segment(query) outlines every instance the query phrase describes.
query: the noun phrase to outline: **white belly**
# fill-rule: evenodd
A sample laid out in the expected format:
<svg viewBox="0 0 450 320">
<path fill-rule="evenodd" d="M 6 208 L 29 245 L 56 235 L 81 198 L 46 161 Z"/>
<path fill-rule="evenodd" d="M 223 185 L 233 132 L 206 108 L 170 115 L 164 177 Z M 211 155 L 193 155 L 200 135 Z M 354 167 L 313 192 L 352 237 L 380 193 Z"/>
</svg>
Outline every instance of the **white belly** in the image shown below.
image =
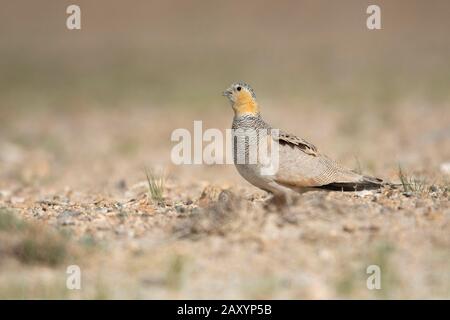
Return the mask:
<svg viewBox="0 0 450 320">
<path fill-rule="evenodd" d="M 273 176 L 267 176 L 261 175 L 261 166 L 257 165 L 235 164 L 236 167 L 241 176 L 253 185 L 268 192 L 276 194 L 282 194 L 287 193 L 292 191 L 290 189 L 280 185 L 273 181 Z"/>
</svg>

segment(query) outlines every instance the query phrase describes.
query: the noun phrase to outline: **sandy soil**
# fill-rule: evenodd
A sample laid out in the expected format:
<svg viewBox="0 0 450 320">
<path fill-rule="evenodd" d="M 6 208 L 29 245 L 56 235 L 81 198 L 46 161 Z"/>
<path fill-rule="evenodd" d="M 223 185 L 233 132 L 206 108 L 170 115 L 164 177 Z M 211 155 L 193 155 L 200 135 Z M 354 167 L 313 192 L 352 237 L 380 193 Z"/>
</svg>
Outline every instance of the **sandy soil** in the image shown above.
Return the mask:
<svg viewBox="0 0 450 320">
<path fill-rule="evenodd" d="M 0 140 L 0 238 L 0 298 L 39 298 L 450 298 L 450 226 L 449 177 L 439 167 L 450 158 L 449 108 L 413 107 L 407 102 L 397 105 L 388 113 L 370 109 L 364 112 L 346 111 L 323 107 L 283 108 L 288 102 L 263 109 L 265 115 L 271 122 L 312 141 L 323 151 L 348 166 L 397 183 L 399 163 L 414 186 L 411 190 L 387 189 L 373 193 L 309 192 L 295 197 L 295 203 L 285 213 L 266 206 L 267 195 L 247 183 L 228 165 L 204 166 L 175 166 L 170 161 L 171 133 L 174 128 L 192 128 L 193 120 L 204 120 L 204 127 L 228 128 L 232 112 L 219 96 L 217 106 L 208 111 L 177 112 L 161 110 L 139 107 L 109 111 L 100 109 L 62 112 L 5 113 L 6 120 Z M 163 201 L 154 201 L 149 194 L 144 167 L 165 174 Z M 66 267 L 74 264 L 80 266 L 82 273 L 82 290 L 66 289 Z M 381 290 L 369 290 L 366 284 L 370 264 L 381 267 Z M 18 220 L 12 224 L 6 221 L 11 212 Z M 307 113 L 309 121 L 298 120 Z"/>
<path fill-rule="evenodd" d="M 450 299 L 450 166 L 450 18 L 449 0 L 380 0 L 382 30 L 368 30 L 366 26 L 368 0 L 332 1 L 327 0 L 266 2 L 256 1 L 164 1 L 78 0 L 82 13 L 82 30 L 66 29 L 66 9 L 73 1 L 3 1 L 0 17 L 0 298 L 445 298 Z M 274 126 L 307 139 L 323 152 L 350 168 L 394 182 L 399 182 L 399 164 L 411 187 L 365 194 L 314 191 L 298 196 L 286 212 L 279 212 L 266 205 L 267 195 L 244 181 L 232 165 L 175 165 L 170 161 L 171 134 L 176 127 L 192 130 L 194 120 L 203 120 L 203 128 L 229 129 L 233 112 L 220 93 L 234 81 L 247 81 L 255 90 L 264 118 Z M 162 201 L 149 195 L 145 168 L 165 177 Z M 67 269 L 72 264 L 81 268 L 81 290 L 67 290 Z M 367 289 L 367 267 L 375 265 L 381 269 L 381 290 Z"/>
</svg>

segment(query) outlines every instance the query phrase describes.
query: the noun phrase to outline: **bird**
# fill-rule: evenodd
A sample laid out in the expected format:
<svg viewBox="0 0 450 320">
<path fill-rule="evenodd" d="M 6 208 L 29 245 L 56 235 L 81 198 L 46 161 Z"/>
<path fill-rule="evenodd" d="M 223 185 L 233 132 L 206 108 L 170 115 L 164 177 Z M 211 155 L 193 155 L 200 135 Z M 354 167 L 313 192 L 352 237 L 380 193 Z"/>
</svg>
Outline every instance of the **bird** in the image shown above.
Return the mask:
<svg viewBox="0 0 450 320">
<path fill-rule="evenodd" d="M 269 145 L 277 144 L 279 154 L 277 170 L 271 174 L 261 174 L 263 165 L 260 161 L 250 162 L 248 156 L 252 145 L 258 144 L 250 138 L 245 140 L 245 143 L 237 143 L 233 137 L 233 155 L 234 163 L 240 175 L 251 184 L 270 193 L 277 199 L 284 203 L 288 194 L 295 192 L 301 193 L 317 189 L 332 191 L 351 191 L 374 190 L 382 188 L 386 183 L 381 179 L 374 177 L 360 174 L 342 166 L 318 150 L 315 146 L 304 139 L 279 129 L 277 135 L 269 134 Z M 255 93 L 251 86 L 243 82 L 235 82 L 222 93 L 230 103 L 234 112 L 234 116 L 231 129 L 233 134 L 239 129 L 271 132 L 274 128 L 267 123 L 261 115 Z M 241 155 L 245 161 L 237 161 Z"/>
</svg>

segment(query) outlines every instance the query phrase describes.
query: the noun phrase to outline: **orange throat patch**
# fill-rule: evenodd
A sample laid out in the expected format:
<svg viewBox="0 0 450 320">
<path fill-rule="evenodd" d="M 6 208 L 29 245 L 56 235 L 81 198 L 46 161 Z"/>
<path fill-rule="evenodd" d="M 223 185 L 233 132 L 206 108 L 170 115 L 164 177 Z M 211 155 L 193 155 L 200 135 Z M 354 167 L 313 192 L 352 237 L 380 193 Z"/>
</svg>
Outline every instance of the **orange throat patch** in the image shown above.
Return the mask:
<svg viewBox="0 0 450 320">
<path fill-rule="evenodd" d="M 233 106 L 234 111 L 237 117 L 238 116 L 244 115 L 246 114 L 255 115 L 259 113 L 259 108 L 257 103 L 253 98 L 248 92 L 242 92 L 238 97 L 236 101 Z"/>
</svg>

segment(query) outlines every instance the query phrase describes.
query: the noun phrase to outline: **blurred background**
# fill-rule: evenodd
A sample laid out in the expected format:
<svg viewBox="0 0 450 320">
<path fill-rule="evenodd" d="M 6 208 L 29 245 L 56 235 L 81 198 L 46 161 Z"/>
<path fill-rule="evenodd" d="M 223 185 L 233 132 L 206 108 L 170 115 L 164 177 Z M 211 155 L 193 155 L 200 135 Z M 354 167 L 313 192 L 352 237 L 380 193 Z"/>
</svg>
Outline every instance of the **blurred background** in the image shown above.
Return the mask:
<svg viewBox="0 0 450 320">
<path fill-rule="evenodd" d="M 135 1 L 131 4 L 123 1 L 38 1 L 19 1 L 1 1 L 0 25 L 1 47 L 1 108 L 6 110 L 50 108 L 59 110 L 101 107 L 112 108 L 142 105 L 151 108 L 174 107 L 207 109 L 219 103 L 217 94 L 231 82 L 240 79 L 250 82 L 265 99 L 295 99 L 299 106 L 308 102 L 336 105 L 345 108 L 356 106 L 383 107 L 409 97 L 426 100 L 435 106 L 448 101 L 450 76 L 448 59 L 450 47 L 448 39 L 450 4 L 446 1 L 377 1 L 382 11 L 382 31 L 369 31 L 366 27 L 366 9 L 371 1 L 283 1 L 275 3 L 268 1 Z M 77 31 L 66 30 L 66 6 L 76 3 L 82 8 L 82 29 Z"/>
<path fill-rule="evenodd" d="M 194 203 L 204 195 L 204 187 L 215 182 L 252 198 L 258 191 L 243 181 L 232 166 L 175 166 L 170 162 L 171 134 L 175 128 L 192 129 L 194 120 L 203 120 L 203 128 L 230 128 L 233 112 L 221 92 L 233 82 L 244 81 L 254 88 L 265 119 L 273 125 L 300 136 L 315 144 L 320 150 L 351 168 L 397 182 L 399 164 L 409 174 L 423 178 L 429 185 L 450 186 L 442 166 L 450 161 L 450 2 L 446 0 L 422 1 L 417 0 L 375 1 L 353 0 L 253 1 L 234 1 L 188 0 L 184 1 L 54 0 L 0 0 L 0 206 L 16 210 L 27 219 L 37 219 L 60 227 L 59 216 L 69 206 L 85 205 L 80 211 L 90 217 L 67 225 L 77 237 L 120 239 L 125 232 L 133 258 L 136 237 L 153 236 L 176 220 L 157 215 L 154 223 L 128 216 L 127 225 L 118 229 L 95 225 L 95 219 L 106 219 L 96 204 L 103 200 L 111 215 L 117 211 L 117 205 L 138 197 L 132 187 L 146 180 L 144 168 L 163 168 L 169 174 L 165 191 L 165 203 Z M 245 255 L 254 247 L 246 247 L 242 256 L 232 253 L 223 262 L 223 267 L 246 260 L 255 269 L 256 284 L 266 286 L 266 272 L 275 277 L 295 271 L 288 281 L 295 281 L 298 268 L 309 271 L 313 280 L 310 291 L 282 291 L 278 297 L 355 297 L 354 291 L 346 291 L 347 280 L 353 283 L 353 268 L 345 274 L 344 291 L 329 286 L 329 279 L 318 273 L 324 261 L 337 270 L 356 257 L 372 243 L 361 241 L 361 248 L 346 252 L 356 241 L 345 231 L 332 229 L 342 221 L 326 224 L 327 219 L 343 219 L 344 215 L 333 216 L 340 204 L 332 202 L 328 211 L 312 200 L 313 209 L 304 214 L 312 224 L 325 210 L 324 229 L 302 226 L 301 234 L 308 239 L 299 243 L 298 228 L 284 234 L 289 241 L 277 243 L 288 258 L 275 250 L 254 260 Z M 410 236 L 423 246 L 416 271 L 425 277 L 427 270 L 448 270 L 448 254 L 432 255 L 427 241 Z M 240 297 L 234 287 L 217 290 L 202 284 L 202 272 L 190 276 L 198 282 L 184 289 L 184 297 L 194 294 L 211 298 L 209 292 L 222 292 L 228 298 Z M 161 261 L 174 252 L 200 252 L 210 258 L 209 239 L 206 245 L 177 243 L 157 248 Z M 5 285 L 4 296 L 40 296 L 48 284 L 38 273 L 37 287 L 20 282 L 15 292 L 8 291 L 13 285 Z M 448 295 L 448 287 L 422 284 L 417 291 L 411 290 L 406 279 L 396 290 L 400 295 L 417 297 L 423 294 Z M 366 9 L 371 3 L 381 6 L 381 30 L 368 31 Z M 71 3 L 81 6 L 81 30 L 68 30 L 66 9 Z M 319 260 L 297 262 L 283 245 L 295 238 L 299 247 Z M 410 245 L 395 265 L 412 265 L 407 257 L 418 248 L 406 235 Z M 398 245 L 401 232 L 393 227 L 379 237 Z M 66 199 L 65 205 L 40 211 L 43 200 Z M 150 201 L 138 211 L 151 215 L 163 209 Z M 449 212 L 443 195 L 442 206 L 431 200 L 429 212 Z M 370 211 L 358 206 L 343 206 L 342 212 L 354 212 L 356 217 Z M 162 270 L 161 265 L 144 261 L 138 270 Z M 416 202 L 396 203 L 381 212 L 412 206 Z M 112 288 L 106 297 L 130 297 L 122 291 Z M 178 274 L 178 258 L 170 258 L 169 271 Z M 174 297 L 152 289 L 144 297 Z M 272 237 L 272 231 L 261 231 L 255 237 Z M 368 214 L 364 229 L 371 230 L 372 217 Z M 59 297 L 68 295 L 64 289 L 48 295 Z M 373 254 L 384 258 L 388 245 Z M 431 237 L 448 249 L 441 235 Z M 247 277 L 240 264 L 235 274 Z M 213 280 L 229 273 L 210 273 Z M 341 243 L 327 233 L 342 235 Z M 107 216 L 113 226 L 120 218 Z M 322 247 L 330 250 L 313 256 Z M 429 230 L 445 232 L 434 225 Z M 11 274 L 17 273 L 14 266 L 9 268 Z M 278 296 L 276 292 L 261 297 Z"/>
<path fill-rule="evenodd" d="M 66 29 L 66 9 L 73 1 L 2 1 L 0 13 L 0 91 L 1 141 L 8 140 L 10 152 L 2 158 L 14 158 L 12 149 L 48 148 L 51 156 L 62 161 L 65 154 L 72 158 L 80 153 L 97 158 L 115 148 L 124 153 L 142 153 L 148 160 L 157 146 L 168 147 L 154 157 L 161 163 L 168 162 L 169 136 L 174 128 L 191 126 L 194 119 L 203 119 L 209 127 L 227 128 L 231 120 L 231 111 L 220 93 L 233 81 L 246 81 L 254 87 L 266 117 L 275 125 L 303 136 L 345 161 L 354 162 L 354 154 L 345 159 L 351 144 L 357 153 L 366 139 L 385 139 L 374 132 L 395 127 L 391 151 L 396 153 L 388 162 L 409 161 L 414 155 L 406 156 L 408 144 L 401 136 L 438 136 L 437 143 L 449 137 L 450 42 L 447 37 L 450 27 L 450 4 L 446 1 L 378 1 L 382 12 L 382 30 L 369 31 L 366 27 L 368 1 L 283 1 L 275 3 L 268 1 L 132 1 L 75 1 L 81 8 L 82 30 Z M 339 135 L 353 137 L 348 143 L 331 139 L 334 131 Z M 372 154 L 362 154 L 363 162 L 369 166 Z M 359 144 L 354 138 L 360 136 L 363 140 Z M 419 164 L 430 161 L 422 158 Z"/>
</svg>

